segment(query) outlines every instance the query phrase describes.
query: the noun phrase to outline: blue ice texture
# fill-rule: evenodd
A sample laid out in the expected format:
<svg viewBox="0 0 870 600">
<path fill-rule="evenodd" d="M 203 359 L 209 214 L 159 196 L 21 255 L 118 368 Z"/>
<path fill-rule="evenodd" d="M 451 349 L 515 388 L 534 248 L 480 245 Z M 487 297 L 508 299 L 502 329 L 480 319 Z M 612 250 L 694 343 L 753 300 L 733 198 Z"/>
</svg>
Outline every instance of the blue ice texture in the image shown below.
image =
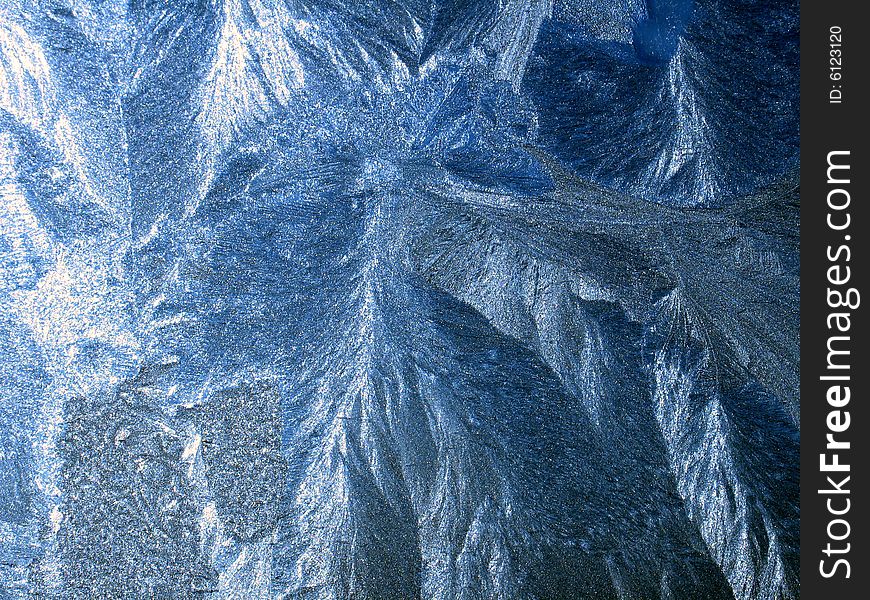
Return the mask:
<svg viewBox="0 0 870 600">
<path fill-rule="evenodd" d="M 780 600 L 798 598 L 798 307 L 798 3 L 772 0 L 0 0 L 0 598 L 88 599 L 523 600 Z"/>
</svg>

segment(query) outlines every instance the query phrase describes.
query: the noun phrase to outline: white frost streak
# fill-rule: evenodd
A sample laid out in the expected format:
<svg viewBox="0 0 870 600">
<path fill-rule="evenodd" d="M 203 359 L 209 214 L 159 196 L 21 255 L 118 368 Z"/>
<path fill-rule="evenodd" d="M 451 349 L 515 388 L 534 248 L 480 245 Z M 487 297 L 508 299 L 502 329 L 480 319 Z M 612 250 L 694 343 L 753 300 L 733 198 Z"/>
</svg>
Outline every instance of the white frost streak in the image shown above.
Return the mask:
<svg viewBox="0 0 870 600">
<path fill-rule="evenodd" d="M 21 121 L 37 129 L 49 120 L 52 95 L 50 84 L 49 67 L 45 56 L 39 45 L 33 42 L 25 31 L 19 26 L 0 20 L 0 107 Z"/>
<path fill-rule="evenodd" d="M 526 65 L 536 41 L 541 24 L 552 14 L 553 0 L 507 0 L 502 8 L 497 22 L 487 41 L 491 45 L 499 51 L 495 72 L 496 79 L 511 82 L 514 91 L 519 92 Z"/>
<path fill-rule="evenodd" d="M 256 23 L 245 23 L 242 18 L 246 13 L 242 4 L 246 0 L 228 0 L 224 6 L 224 22 L 218 41 L 213 65 L 202 90 L 202 108 L 197 120 L 210 146 L 209 151 L 219 150 L 234 139 L 236 135 L 251 123 L 265 118 L 278 105 L 286 105 L 292 97 L 292 90 L 301 88 L 306 84 L 303 69 L 297 54 L 291 47 L 283 31 L 281 16 L 268 9 L 260 2 L 252 2 L 247 6 L 257 16 Z"/>
<path fill-rule="evenodd" d="M 58 100 L 52 81 L 50 68 L 43 49 L 20 27 L 11 23 L 4 23 L 0 17 L 0 108 L 22 123 L 31 127 L 56 144 L 63 154 L 65 161 L 76 175 L 81 187 L 78 192 L 87 196 L 88 200 L 108 210 L 108 206 L 96 191 L 85 167 L 85 160 L 76 140 L 79 136 L 72 122 L 57 105 Z"/>
<path fill-rule="evenodd" d="M 695 171 L 693 200 L 697 202 L 707 202 L 714 199 L 719 190 L 718 181 L 723 180 L 716 163 L 716 157 L 711 155 L 713 145 L 706 135 L 710 129 L 697 98 L 685 71 L 685 54 L 692 50 L 682 41 L 678 50 L 671 60 L 668 70 L 668 91 L 670 99 L 676 110 L 676 128 L 670 143 L 662 150 L 647 185 L 654 186 L 656 181 L 668 180 L 678 175 L 682 170 L 694 167 Z"/>
<path fill-rule="evenodd" d="M 667 345 L 656 353 L 654 398 L 657 418 L 666 441 L 680 495 L 684 499 L 689 516 L 697 526 L 713 557 L 720 566 L 738 600 L 773 600 L 793 597 L 784 573 L 783 554 L 778 532 L 766 509 L 755 501 L 752 492 L 737 475 L 737 459 L 732 448 L 732 424 L 722 408 L 718 390 L 704 385 L 704 371 L 712 368 L 709 356 L 693 363 L 680 356 L 684 348 L 706 337 L 702 325 L 690 311 L 687 299 L 675 290 L 659 302 L 670 328 Z M 757 513 L 764 525 L 764 530 L 754 531 L 750 524 Z M 766 552 L 754 553 L 762 545 L 758 539 L 767 537 Z M 700 439 L 693 428 L 699 425 L 701 429 Z M 704 417 L 693 423 L 693 414 Z"/>
</svg>

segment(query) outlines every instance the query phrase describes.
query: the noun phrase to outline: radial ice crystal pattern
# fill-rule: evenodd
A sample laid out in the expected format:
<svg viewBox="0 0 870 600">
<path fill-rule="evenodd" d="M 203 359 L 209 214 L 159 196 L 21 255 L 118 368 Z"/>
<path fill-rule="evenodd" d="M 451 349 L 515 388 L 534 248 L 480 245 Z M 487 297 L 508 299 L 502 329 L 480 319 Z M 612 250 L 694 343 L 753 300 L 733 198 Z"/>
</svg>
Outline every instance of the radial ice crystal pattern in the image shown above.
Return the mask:
<svg viewBox="0 0 870 600">
<path fill-rule="evenodd" d="M 2 598 L 420 600 L 702 599 L 781 600 L 798 597 L 798 6 L 779 0 L 0 0 L 0 594 Z"/>
</svg>

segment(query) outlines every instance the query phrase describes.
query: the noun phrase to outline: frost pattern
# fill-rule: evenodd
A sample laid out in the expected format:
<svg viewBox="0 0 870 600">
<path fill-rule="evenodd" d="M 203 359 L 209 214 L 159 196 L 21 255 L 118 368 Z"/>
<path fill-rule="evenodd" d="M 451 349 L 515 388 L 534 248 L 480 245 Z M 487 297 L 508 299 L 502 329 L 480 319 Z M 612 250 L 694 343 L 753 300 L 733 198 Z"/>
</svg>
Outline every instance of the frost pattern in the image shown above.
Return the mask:
<svg viewBox="0 0 870 600">
<path fill-rule="evenodd" d="M 798 597 L 798 13 L 791 2 L 528 0 L 0 0 L 0 596 L 53 598 L 498 599 L 626 598 L 770 600 Z"/>
</svg>

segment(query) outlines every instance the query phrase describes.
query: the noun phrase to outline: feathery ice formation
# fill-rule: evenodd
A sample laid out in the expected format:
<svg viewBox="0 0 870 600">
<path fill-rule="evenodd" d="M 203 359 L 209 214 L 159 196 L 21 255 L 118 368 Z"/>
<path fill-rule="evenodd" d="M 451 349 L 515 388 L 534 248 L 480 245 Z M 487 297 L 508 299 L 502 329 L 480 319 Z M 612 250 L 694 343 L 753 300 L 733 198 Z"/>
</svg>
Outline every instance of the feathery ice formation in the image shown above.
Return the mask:
<svg viewBox="0 0 870 600">
<path fill-rule="evenodd" d="M 43 598 L 560 600 L 570 598 L 779 600 L 798 597 L 798 7 L 793 1 L 653 0 L 0 0 L 0 597 Z"/>
</svg>

